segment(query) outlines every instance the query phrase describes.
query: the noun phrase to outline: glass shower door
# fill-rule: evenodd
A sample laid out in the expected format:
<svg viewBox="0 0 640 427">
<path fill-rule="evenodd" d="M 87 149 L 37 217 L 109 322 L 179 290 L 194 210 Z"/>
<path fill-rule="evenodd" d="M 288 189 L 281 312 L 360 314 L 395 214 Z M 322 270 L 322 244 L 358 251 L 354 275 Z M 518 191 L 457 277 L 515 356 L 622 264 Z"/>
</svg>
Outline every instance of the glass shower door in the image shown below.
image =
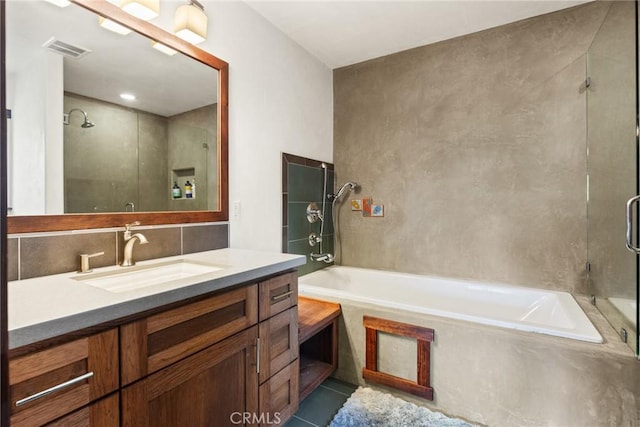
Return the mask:
<svg viewBox="0 0 640 427">
<path fill-rule="evenodd" d="M 599 309 L 619 334 L 638 355 L 637 313 L 638 255 L 625 247 L 625 238 L 627 231 L 626 205 L 628 200 L 638 194 L 637 134 L 636 129 L 637 108 L 636 67 L 636 2 L 611 2 L 609 11 L 587 53 L 587 174 L 588 262 L 587 267 L 589 287 Z M 637 246 L 638 216 L 636 207 L 633 214 L 633 240 Z"/>
</svg>

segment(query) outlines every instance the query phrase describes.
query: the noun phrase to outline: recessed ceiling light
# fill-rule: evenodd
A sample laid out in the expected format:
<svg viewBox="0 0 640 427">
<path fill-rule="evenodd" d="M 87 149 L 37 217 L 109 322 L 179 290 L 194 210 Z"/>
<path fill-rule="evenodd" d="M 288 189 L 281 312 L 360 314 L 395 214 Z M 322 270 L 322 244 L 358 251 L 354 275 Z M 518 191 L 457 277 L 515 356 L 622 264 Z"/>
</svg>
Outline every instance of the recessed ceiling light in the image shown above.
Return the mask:
<svg viewBox="0 0 640 427">
<path fill-rule="evenodd" d="M 118 34 L 125 35 L 129 34 L 131 31 L 130 29 L 111 20 L 103 17 L 99 17 L 99 25 L 104 28 Z"/>
<path fill-rule="evenodd" d="M 156 49 L 165 54 L 171 56 L 176 55 L 177 51 L 161 43 L 157 42 L 152 42 L 152 46 Z"/>
<path fill-rule="evenodd" d="M 133 101 L 136 99 L 135 95 L 127 93 L 123 93 L 119 95 L 121 96 L 120 97 L 125 100 L 129 101 Z"/>
</svg>

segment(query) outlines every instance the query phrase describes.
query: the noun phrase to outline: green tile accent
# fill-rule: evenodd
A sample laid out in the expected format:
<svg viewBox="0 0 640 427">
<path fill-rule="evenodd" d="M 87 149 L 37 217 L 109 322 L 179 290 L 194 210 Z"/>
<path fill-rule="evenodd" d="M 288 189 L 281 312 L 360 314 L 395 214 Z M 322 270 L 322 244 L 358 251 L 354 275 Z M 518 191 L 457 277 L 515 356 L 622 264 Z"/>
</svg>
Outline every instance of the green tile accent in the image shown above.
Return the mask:
<svg viewBox="0 0 640 427">
<path fill-rule="evenodd" d="M 288 248 L 287 253 L 305 255 L 307 256 L 307 261 L 306 265 L 302 266 L 298 269 L 299 275 L 304 275 L 331 265 L 323 262 L 312 261 L 309 256 L 313 252 L 319 251 L 318 245 L 313 247 L 308 244 L 308 239 L 297 240 L 288 242 Z M 334 245 L 334 235 L 325 235 L 323 242 L 323 252 L 333 253 Z"/>
<path fill-rule="evenodd" d="M 323 183 L 323 171 L 319 168 L 315 168 L 294 164 L 289 164 L 287 177 L 288 187 L 288 198 L 289 202 L 297 201 L 308 202 L 322 199 Z"/>
<path fill-rule="evenodd" d="M 311 232 L 314 231 L 312 226 L 316 224 L 310 224 L 306 217 L 306 209 L 309 203 L 307 202 L 289 202 L 287 207 L 288 229 L 288 233 L 287 240 L 290 241 L 303 239 L 308 237 Z"/>
<path fill-rule="evenodd" d="M 283 234 L 283 250 L 289 253 L 307 255 L 307 264 L 299 268 L 299 274 L 303 275 L 330 265 L 326 263 L 311 261 L 309 257 L 311 253 L 320 251 L 319 245 L 311 247 L 308 243 L 309 234 L 314 233 L 320 235 L 323 224 L 319 221 L 310 224 L 306 217 L 306 210 L 309 203 L 315 202 L 319 209 L 322 209 L 324 182 L 324 170 L 320 166 L 320 161 L 293 156 L 297 162 L 283 161 L 283 189 Z M 325 199 L 325 218 L 323 230 L 323 253 L 333 253 L 334 249 L 333 235 L 334 229 L 332 222 L 332 209 L 331 202 Z M 333 170 L 328 170 L 327 175 L 326 192 L 331 194 L 334 190 L 335 174 Z"/>
</svg>

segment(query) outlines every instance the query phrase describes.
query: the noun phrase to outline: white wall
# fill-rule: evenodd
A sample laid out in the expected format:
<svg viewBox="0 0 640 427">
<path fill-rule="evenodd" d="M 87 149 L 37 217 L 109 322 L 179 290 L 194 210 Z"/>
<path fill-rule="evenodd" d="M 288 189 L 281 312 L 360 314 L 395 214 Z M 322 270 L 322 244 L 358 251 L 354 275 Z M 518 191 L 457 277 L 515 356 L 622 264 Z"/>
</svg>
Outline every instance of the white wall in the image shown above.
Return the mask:
<svg viewBox="0 0 640 427">
<path fill-rule="evenodd" d="M 45 121 L 46 130 L 45 151 L 45 213 L 50 214 L 64 214 L 64 145 L 63 132 L 64 84 L 63 57 L 54 53 L 46 53 L 46 77 L 45 110 L 46 114 Z"/>
<path fill-rule="evenodd" d="M 11 168 L 9 178 L 9 205 L 12 209 L 10 213 L 14 215 L 38 215 L 44 213 L 63 213 L 62 198 L 63 191 L 62 166 L 62 82 L 63 65 L 61 56 L 45 52 L 34 57 L 30 63 L 19 72 L 7 77 L 7 107 L 12 110 L 11 132 L 8 136 Z M 48 162 L 45 166 L 45 153 Z"/>
<path fill-rule="evenodd" d="M 229 122 L 229 170 L 231 232 L 230 243 L 231 247 L 281 251 L 282 227 L 282 206 L 281 153 L 286 152 L 325 161 L 333 161 L 333 93 L 332 70 L 313 57 L 245 4 L 240 2 L 205 2 L 205 9 L 210 19 L 208 40 L 199 46 L 230 63 Z M 241 218 L 234 218 L 232 206 L 235 199 L 241 202 Z"/>
</svg>

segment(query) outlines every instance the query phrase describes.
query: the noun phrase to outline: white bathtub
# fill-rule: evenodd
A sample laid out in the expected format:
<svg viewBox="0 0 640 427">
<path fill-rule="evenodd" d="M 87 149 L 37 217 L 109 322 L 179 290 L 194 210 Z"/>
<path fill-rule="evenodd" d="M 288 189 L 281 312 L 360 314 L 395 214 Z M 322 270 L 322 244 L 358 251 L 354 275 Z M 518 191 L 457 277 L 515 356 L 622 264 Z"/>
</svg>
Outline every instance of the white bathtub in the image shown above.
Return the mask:
<svg viewBox="0 0 640 427">
<path fill-rule="evenodd" d="M 345 299 L 403 310 L 496 326 L 563 337 L 601 344 L 603 339 L 575 300 L 569 293 L 498 284 L 492 284 L 340 266 L 332 266 L 299 278 L 299 293 L 304 296 L 328 299 Z"/>
</svg>

